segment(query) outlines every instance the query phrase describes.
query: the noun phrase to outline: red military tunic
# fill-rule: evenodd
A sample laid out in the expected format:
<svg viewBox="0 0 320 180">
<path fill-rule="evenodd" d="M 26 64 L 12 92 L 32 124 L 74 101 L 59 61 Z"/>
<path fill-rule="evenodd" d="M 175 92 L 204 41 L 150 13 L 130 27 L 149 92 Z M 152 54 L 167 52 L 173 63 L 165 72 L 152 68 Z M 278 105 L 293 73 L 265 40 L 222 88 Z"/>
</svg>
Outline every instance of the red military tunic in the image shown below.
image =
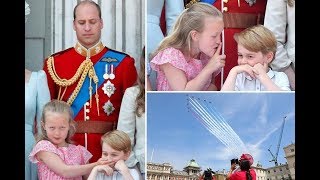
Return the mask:
<svg viewBox="0 0 320 180">
<path fill-rule="evenodd" d="M 101 157 L 102 149 L 100 142 L 101 137 L 104 133 L 113 129 L 116 129 L 122 98 L 126 88 L 133 86 L 136 82 L 137 78 L 137 72 L 134 64 L 135 62 L 133 58 L 126 54 L 112 50 L 103 46 L 101 42 L 88 50 L 78 43 L 73 47 L 50 56 L 54 58 L 53 65 L 54 65 L 53 69 L 59 78 L 69 80 L 75 75 L 81 63 L 89 56 L 94 67 L 105 53 L 110 51 L 114 53 L 119 54 L 124 58 L 114 69 L 115 79 L 107 79 L 101 78 L 103 75 L 100 69 L 100 74 L 97 74 L 98 80 L 101 85 L 97 87 L 98 101 L 98 108 L 97 110 L 96 92 L 91 95 L 91 107 L 83 105 L 86 103 L 78 104 L 79 112 L 74 114 L 74 119 L 78 124 L 76 133 L 73 137 L 74 142 L 83 146 L 86 146 L 85 139 L 85 132 L 87 132 L 87 148 L 93 155 L 89 162 L 96 162 Z M 60 86 L 56 84 L 48 68 L 48 58 L 45 62 L 43 68 L 47 75 L 49 88 L 51 96 L 51 99 L 58 99 Z M 60 99 L 67 102 L 69 98 L 76 88 L 80 78 L 77 78 L 76 82 L 66 88 L 62 87 L 60 91 Z M 109 81 L 114 85 L 115 89 L 113 93 L 110 97 L 104 92 L 103 88 L 107 81 Z M 109 109 L 111 113 L 109 115 L 105 112 L 103 106 L 110 100 L 114 109 L 113 111 Z M 85 121 L 85 112 L 87 117 L 86 122 L 90 123 L 99 121 L 104 124 L 88 124 L 78 125 Z M 94 90 L 97 88 L 93 80 L 91 84 Z M 89 90 L 83 89 L 82 92 L 88 93 L 87 95 L 89 98 Z M 71 107 L 75 107 L 76 100 L 71 103 Z M 84 96 L 79 93 L 75 98 L 80 98 Z M 94 68 L 96 73 L 99 72 L 95 66 Z M 83 110 L 86 106 L 87 111 Z M 90 102 L 90 100 L 86 100 L 86 102 Z M 65 91 L 64 95 L 63 95 L 64 89 Z M 105 62 L 100 62 L 101 63 L 107 63 Z"/>
<path fill-rule="evenodd" d="M 248 27 L 251 25 L 259 24 L 263 24 L 264 17 L 266 6 L 267 0 L 256 0 L 256 3 L 251 6 L 244 0 L 240 0 L 240 8 L 238 5 L 238 0 L 228 0 L 228 2 L 224 3 L 224 7 L 226 7 L 228 11 L 223 11 L 224 15 L 225 28 L 224 31 L 224 44 L 225 50 L 224 52 L 226 56 L 226 63 L 224 69 L 224 77 L 223 75 L 224 82 L 232 67 L 238 65 L 237 61 L 238 57 L 237 48 L 237 44 L 233 37 L 235 33 L 238 33 L 245 29 L 244 25 Z M 221 73 L 215 77 L 215 83 L 219 90 L 220 89 L 221 77 Z M 221 10 L 221 0 L 217 0 L 212 4 L 220 10 Z M 230 13 L 242 13 L 240 14 L 229 14 Z M 226 13 L 231 16 L 227 17 Z"/>
</svg>

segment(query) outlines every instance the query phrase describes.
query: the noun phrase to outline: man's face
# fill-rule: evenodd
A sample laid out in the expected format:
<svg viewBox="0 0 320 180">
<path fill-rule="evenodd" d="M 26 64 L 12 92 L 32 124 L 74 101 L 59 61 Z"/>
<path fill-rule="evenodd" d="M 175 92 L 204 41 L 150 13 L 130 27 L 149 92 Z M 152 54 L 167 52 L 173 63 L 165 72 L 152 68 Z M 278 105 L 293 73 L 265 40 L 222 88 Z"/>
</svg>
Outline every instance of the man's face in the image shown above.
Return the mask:
<svg viewBox="0 0 320 180">
<path fill-rule="evenodd" d="M 81 45 L 82 45 L 87 48 L 91 48 L 93 46 L 98 43 L 101 37 L 101 30 L 103 27 L 103 23 L 102 19 L 99 18 L 99 14 L 98 10 L 94 5 L 90 4 L 82 4 L 77 7 L 76 12 L 76 17 L 73 24 L 73 27 L 76 32 L 77 38 Z"/>
</svg>

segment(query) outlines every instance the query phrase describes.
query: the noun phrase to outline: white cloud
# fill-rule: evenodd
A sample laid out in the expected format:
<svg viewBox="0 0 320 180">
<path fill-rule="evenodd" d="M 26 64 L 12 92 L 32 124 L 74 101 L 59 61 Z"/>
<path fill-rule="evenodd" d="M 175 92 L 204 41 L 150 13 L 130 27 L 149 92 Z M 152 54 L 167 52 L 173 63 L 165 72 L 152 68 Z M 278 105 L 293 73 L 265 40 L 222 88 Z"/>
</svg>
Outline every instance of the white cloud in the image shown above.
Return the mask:
<svg viewBox="0 0 320 180">
<path fill-rule="evenodd" d="M 267 98 L 265 98 L 264 97 L 263 102 L 260 103 L 262 104 L 261 106 L 260 113 L 259 111 L 258 118 L 258 122 L 262 125 L 266 125 L 267 123 L 268 107 Z"/>
<path fill-rule="evenodd" d="M 246 144 L 248 148 L 249 152 L 249 154 L 251 154 L 254 160 L 254 161 L 253 165 L 256 166 L 256 165 L 260 158 L 261 160 L 262 158 L 261 156 L 263 151 L 261 148 L 259 143 L 259 145 L 247 144 Z"/>
<path fill-rule="evenodd" d="M 258 147 L 265 141 L 269 138 L 272 133 L 276 131 L 279 127 L 274 127 L 274 128 L 267 133 L 268 134 L 262 133 L 265 134 L 263 137 L 259 138 L 259 140 L 254 146 Z"/>
</svg>

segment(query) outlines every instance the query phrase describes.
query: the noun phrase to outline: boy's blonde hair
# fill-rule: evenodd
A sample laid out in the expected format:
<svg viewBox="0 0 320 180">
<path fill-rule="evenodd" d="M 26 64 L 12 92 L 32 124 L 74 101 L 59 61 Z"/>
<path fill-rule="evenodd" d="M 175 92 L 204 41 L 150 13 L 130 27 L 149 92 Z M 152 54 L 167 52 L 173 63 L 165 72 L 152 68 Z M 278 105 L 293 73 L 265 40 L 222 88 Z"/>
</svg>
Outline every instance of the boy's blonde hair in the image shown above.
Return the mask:
<svg viewBox="0 0 320 180">
<path fill-rule="evenodd" d="M 42 112 L 42 119 L 41 117 L 42 124 L 45 124 L 46 122 L 46 114 L 49 112 L 64 114 L 67 114 L 69 117 L 68 121 L 70 126 L 69 129 L 67 137 L 65 141 L 68 143 L 72 143 L 71 138 L 74 134 L 76 130 L 75 127 L 75 123 L 72 117 L 73 117 L 73 113 L 70 107 L 66 102 L 58 100 L 53 100 L 49 102 L 45 104 L 45 105 Z M 37 142 L 43 140 L 49 140 L 46 132 L 43 126 L 44 125 L 41 125 L 41 129 L 42 133 L 38 133 L 39 135 L 37 141 Z"/>
<path fill-rule="evenodd" d="M 270 52 L 273 52 L 273 57 L 274 59 L 277 48 L 277 41 L 272 31 L 262 25 L 256 25 L 246 29 L 241 32 L 234 35 L 234 38 L 237 43 L 241 45 L 248 50 L 254 52 L 260 52 L 260 51 L 265 55 Z"/>
<path fill-rule="evenodd" d="M 199 2 L 192 5 L 190 8 L 186 9 L 180 14 L 175 23 L 171 33 L 167 36 L 161 41 L 159 46 L 151 56 L 150 60 L 162 50 L 171 47 L 175 48 L 185 53 L 191 51 L 191 36 L 190 31 L 195 30 L 198 32 L 203 32 L 205 24 L 204 22 L 206 17 L 212 17 L 217 19 L 223 21 L 223 17 L 221 12 L 213 6 L 207 3 L 203 3 Z"/>
<path fill-rule="evenodd" d="M 101 145 L 104 143 L 108 144 L 110 146 L 115 150 L 120 151 L 124 151 L 124 153 L 130 152 L 131 150 L 131 141 L 129 136 L 124 132 L 120 130 L 115 130 L 105 133 L 101 138 Z"/>
</svg>

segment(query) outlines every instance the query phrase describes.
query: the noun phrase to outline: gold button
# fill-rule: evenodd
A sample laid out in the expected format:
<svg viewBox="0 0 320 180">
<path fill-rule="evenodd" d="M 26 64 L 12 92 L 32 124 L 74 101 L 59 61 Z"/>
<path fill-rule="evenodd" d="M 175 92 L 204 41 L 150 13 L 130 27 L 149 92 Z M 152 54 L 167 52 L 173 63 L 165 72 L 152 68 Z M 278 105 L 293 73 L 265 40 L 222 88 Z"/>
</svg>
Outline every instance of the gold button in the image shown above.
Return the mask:
<svg viewBox="0 0 320 180">
<path fill-rule="evenodd" d="M 223 11 L 227 11 L 226 12 L 228 11 L 228 7 L 223 7 Z"/>
</svg>

